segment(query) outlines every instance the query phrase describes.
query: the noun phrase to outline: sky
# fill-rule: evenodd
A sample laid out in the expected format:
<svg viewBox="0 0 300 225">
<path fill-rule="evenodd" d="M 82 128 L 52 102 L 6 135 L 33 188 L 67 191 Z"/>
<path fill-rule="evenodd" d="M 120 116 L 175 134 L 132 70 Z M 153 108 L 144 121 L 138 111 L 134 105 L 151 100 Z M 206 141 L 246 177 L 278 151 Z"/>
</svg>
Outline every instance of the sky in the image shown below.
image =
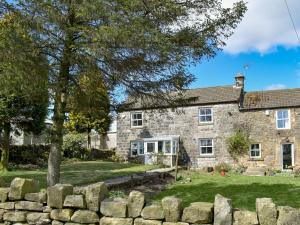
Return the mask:
<svg viewBox="0 0 300 225">
<path fill-rule="evenodd" d="M 190 86 L 191 88 L 224 85 L 229 85 L 234 83 L 234 76 L 239 72 L 245 75 L 246 79 L 246 89 L 247 91 L 289 88 L 300 88 L 300 41 L 298 40 L 284 0 L 248 0 L 247 6 L 248 10 L 232 36 L 226 41 L 227 45 L 222 52 L 218 53 L 216 57 L 191 67 L 189 69 L 197 78 L 195 82 Z M 286 0 L 290 9 L 297 32 L 300 36 L 300 0 Z M 235 0 L 223 0 L 224 7 L 230 7 Z"/>
</svg>

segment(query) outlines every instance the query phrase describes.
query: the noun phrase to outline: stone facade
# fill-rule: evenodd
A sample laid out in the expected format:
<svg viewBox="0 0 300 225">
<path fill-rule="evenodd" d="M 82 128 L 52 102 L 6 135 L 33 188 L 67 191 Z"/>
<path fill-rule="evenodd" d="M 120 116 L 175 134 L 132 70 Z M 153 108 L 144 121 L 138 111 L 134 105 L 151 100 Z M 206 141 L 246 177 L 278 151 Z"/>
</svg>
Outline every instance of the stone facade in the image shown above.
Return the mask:
<svg viewBox="0 0 300 225">
<path fill-rule="evenodd" d="M 240 158 L 238 162 L 250 167 L 261 167 L 280 170 L 284 168 L 282 149 L 282 144 L 291 144 L 292 148 L 291 158 L 293 162 L 291 166 L 300 167 L 300 108 L 295 98 L 291 100 L 291 96 L 300 93 L 298 89 L 290 91 L 289 90 L 257 93 L 245 93 L 242 87 L 240 96 L 235 101 L 227 102 L 215 102 L 211 104 L 200 104 L 187 106 L 174 109 L 130 109 L 120 112 L 118 116 L 117 137 L 117 153 L 125 160 L 131 159 L 130 150 L 130 143 L 134 141 L 171 135 L 180 135 L 180 150 L 182 157 L 181 163 L 193 167 L 191 168 L 212 167 L 221 162 L 232 163 L 236 163 L 231 157 L 227 149 L 227 139 L 235 133 L 236 126 L 245 125 L 249 128 L 251 143 L 260 145 L 261 152 L 261 156 L 254 159 L 248 154 Z M 289 110 L 290 129 L 277 129 L 276 124 L 276 112 L 281 109 Z M 213 140 L 213 155 L 207 156 L 200 155 L 199 144 L 199 139 L 204 139 L 209 138 Z M 208 123 L 199 123 L 199 109 L 202 107 L 211 107 L 213 114 L 213 121 Z M 131 113 L 142 112 L 143 116 L 143 126 L 136 128 L 131 127 Z M 277 100 L 276 96 L 281 96 L 281 99 Z M 259 107 L 253 104 L 259 102 Z M 143 162 L 143 156 L 138 156 L 140 157 Z M 234 86 L 233 90 L 239 88 Z M 245 108 L 243 105 L 243 99 L 245 103 Z M 264 108 L 264 104 L 269 107 Z"/>
<path fill-rule="evenodd" d="M 231 200 L 220 195 L 216 195 L 214 203 L 204 202 L 195 202 L 184 208 L 182 205 L 182 200 L 175 197 L 166 197 L 160 202 L 151 203 L 145 201 L 145 197 L 143 193 L 135 191 L 131 192 L 127 198 L 104 199 L 108 193 L 104 183 L 97 183 L 85 188 L 84 194 L 77 195 L 73 193 L 73 186 L 66 184 L 58 184 L 52 187 L 42 194 L 47 194 L 47 202 L 41 203 L 39 199 L 28 201 L 23 198 L 16 200 L 12 200 L 8 198 L 0 205 L 0 224 L 11 225 L 23 225 L 27 224 L 38 225 L 78 225 L 82 224 L 97 225 L 194 225 L 198 224 L 215 225 L 295 225 L 299 224 L 300 218 L 300 210 L 287 206 L 276 206 L 270 198 L 260 198 L 256 199 L 256 212 L 253 212 L 245 210 L 235 209 Z M 30 191 L 36 191 L 36 189 L 22 188 L 27 182 L 32 182 L 32 180 L 17 178 L 17 182 L 12 182 L 8 192 L 20 192 L 18 196 L 37 194 Z M 88 196 L 93 196 L 93 201 L 98 205 L 96 210 L 93 205 L 87 204 Z M 63 202 L 63 206 L 53 206 L 53 202 Z M 0 193 L 8 194 L 7 190 L 3 191 L 0 187 Z M 57 195 L 50 194 L 57 189 Z M 11 207 L 7 207 L 10 203 Z"/>
</svg>

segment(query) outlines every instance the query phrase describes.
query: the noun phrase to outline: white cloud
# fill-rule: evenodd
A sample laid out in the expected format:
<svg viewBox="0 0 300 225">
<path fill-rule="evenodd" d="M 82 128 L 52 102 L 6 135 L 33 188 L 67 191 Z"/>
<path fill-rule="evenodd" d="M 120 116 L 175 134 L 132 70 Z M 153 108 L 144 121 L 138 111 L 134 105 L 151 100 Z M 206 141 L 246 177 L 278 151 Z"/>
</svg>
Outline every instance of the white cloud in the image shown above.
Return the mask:
<svg viewBox="0 0 300 225">
<path fill-rule="evenodd" d="M 267 90 L 276 90 L 285 89 L 288 87 L 286 85 L 282 84 L 272 84 L 268 86 L 264 89 Z"/>
<path fill-rule="evenodd" d="M 287 48 L 300 46 L 289 16 L 284 0 L 248 0 L 247 5 L 248 9 L 242 21 L 238 26 L 233 35 L 227 41 L 227 45 L 225 48 L 225 52 L 233 54 L 244 52 L 254 51 L 255 52 L 266 53 L 273 50 L 278 46 L 283 46 Z M 287 0 L 299 35 L 300 35 L 300 0 Z M 223 4 L 225 7 L 229 7 L 238 0 L 223 0 Z"/>
</svg>

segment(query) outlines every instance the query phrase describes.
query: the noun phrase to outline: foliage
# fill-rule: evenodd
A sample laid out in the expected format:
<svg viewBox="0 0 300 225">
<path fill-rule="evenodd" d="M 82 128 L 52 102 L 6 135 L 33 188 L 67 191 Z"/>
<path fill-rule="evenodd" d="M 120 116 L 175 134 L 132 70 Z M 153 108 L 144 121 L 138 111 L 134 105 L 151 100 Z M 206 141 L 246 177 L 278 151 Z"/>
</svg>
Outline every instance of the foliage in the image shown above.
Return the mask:
<svg viewBox="0 0 300 225">
<path fill-rule="evenodd" d="M 65 135 L 64 134 L 63 145 L 63 156 L 67 158 L 73 158 L 82 159 L 86 159 L 88 154 L 88 150 L 85 148 L 86 144 L 86 140 L 85 135 L 80 133 L 73 132 Z"/>
<path fill-rule="evenodd" d="M 11 13 L 0 17 L 0 80 L 0 130 L 3 140 L 1 144 L 2 155 L 1 153 L 0 171 L 6 171 L 8 168 L 8 164 L 10 140 L 10 134 L 12 131 L 19 132 L 19 130 L 26 132 L 32 132 L 38 135 L 44 128 L 44 121 L 47 113 L 48 99 L 48 92 L 47 88 L 48 82 L 48 67 L 46 57 L 36 48 L 34 39 L 30 38 L 28 29 L 22 25 L 15 14 Z"/>
<path fill-rule="evenodd" d="M 126 197 L 126 193 L 125 195 L 124 191 L 117 190 L 115 191 L 110 191 L 109 193 L 109 197 L 113 199 L 116 198 L 125 198 Z"/>
<path fill-rule="evenodd" d="M 124 159 L 119 155 L 116 154 L 112 155 L 110 159 L 112 160 L 110 161 L 121 163 L 119 162 L 124 162 Z"/>
<path fill-rule="evenodd" d="M 49 156 L 50 146 L 46 145 L 22 145 L 20 146 L 14 145 L 10 147 L 10 162 L 13 164 L 22 164 L 22 165 L 26 164 L 30 164 L 37 165 L 40 167 L 46 166 L 48 157 Z"/>
<path fill-rule="evenodd" d="M 194 80 L 194 76 L 189 73 L 187 65 L 212 57 L 225 45 L 224 39 L 228 38 L 243 16 L 246 10 L 246 5 L 242 2 L 235 3 L 232 8 L 222 8 L 221 0 L 203 0 L 187 1 L 159 0 L 147 1 L 133 0 L 93 1 L 89 0 L 77 1 L 51 1 L 29 0 L 16 0 L 12 2 L 8 0 L 1 0 L 0 9 L 15 12 L 25 24 L 29 24 L 31 34 L 38 39 L 38 47 L 47 55 L 51 68 L 50 79 L 53 96 L 54 108 L 52 138 L 52 145 L 49 158 L 49 171 L 48 178 L 49 186 L 59 182 L 60 161 L 63 135 L 63 124 L 67 110 L 66 106 L 73 87 L 78 87 L 78 77 L 83 73 L 97 77 L 101 75 L 108 90 L 124 90 L 133 97 L 142 96 L 152 97 L 156 102 L 173 95 L 166 95 L 169 91 L 181 90 Z M 196 17 L 196 22 L 190 21 Z"/>
<path fill-rule="evenodd" d="M 222 171 L 229 172 L 231 169 L 231 167 L 228 163 L 222 162 L 220 163 L 216 165 L 215 164 L 214 170 L 220 173 Z"/>
<path fill-rule="evenodd" d="M 228 138 L 227 141 L 228 151 L 230 155 L 231 155 L 233 159 L 238 160 L 238 157 L 244 155 L 245 153 L 246 155 L 249 150 L 250 141 L 248 135 L 241 131 L 237 131 L 234 135 Z"/>
<path fill-rule="evenodd" d="M 237 174 L 244 174 L 242 173 L 246 172 L 247 168 L 248 167 L 242 164 L 238 164 L 234 169 L 233 171 Z"/>
</svg>

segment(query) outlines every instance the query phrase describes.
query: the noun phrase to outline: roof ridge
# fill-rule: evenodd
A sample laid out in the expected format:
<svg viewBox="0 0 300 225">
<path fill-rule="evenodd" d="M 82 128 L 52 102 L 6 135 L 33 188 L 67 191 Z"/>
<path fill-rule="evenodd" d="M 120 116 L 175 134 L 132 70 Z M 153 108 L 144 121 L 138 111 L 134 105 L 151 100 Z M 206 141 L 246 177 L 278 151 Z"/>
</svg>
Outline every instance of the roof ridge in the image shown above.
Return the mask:
<svg viewBox="0 0 300 225">
<path fill-rule="evenodd" d="M 299 90 L 300 92 L 300 88 L 286 88 L 284 89 L 271 90 L 267 90 L 253 91 L 246 91 L 245 94 L 256 93 L 261 93 L 276 92 L 288 91 Z"/>
<path fill-rule="evenodd" d="M 189 90 L 193 90 L 206 89 L 213 88 L 226 87 L 227 88 L 232 87 L 233 89 L 233 85 L 216 85 L 218 86 L 214 86 L 204 87 L 192 88 L 184 89 L 185 91 Z"/>
</svg>

